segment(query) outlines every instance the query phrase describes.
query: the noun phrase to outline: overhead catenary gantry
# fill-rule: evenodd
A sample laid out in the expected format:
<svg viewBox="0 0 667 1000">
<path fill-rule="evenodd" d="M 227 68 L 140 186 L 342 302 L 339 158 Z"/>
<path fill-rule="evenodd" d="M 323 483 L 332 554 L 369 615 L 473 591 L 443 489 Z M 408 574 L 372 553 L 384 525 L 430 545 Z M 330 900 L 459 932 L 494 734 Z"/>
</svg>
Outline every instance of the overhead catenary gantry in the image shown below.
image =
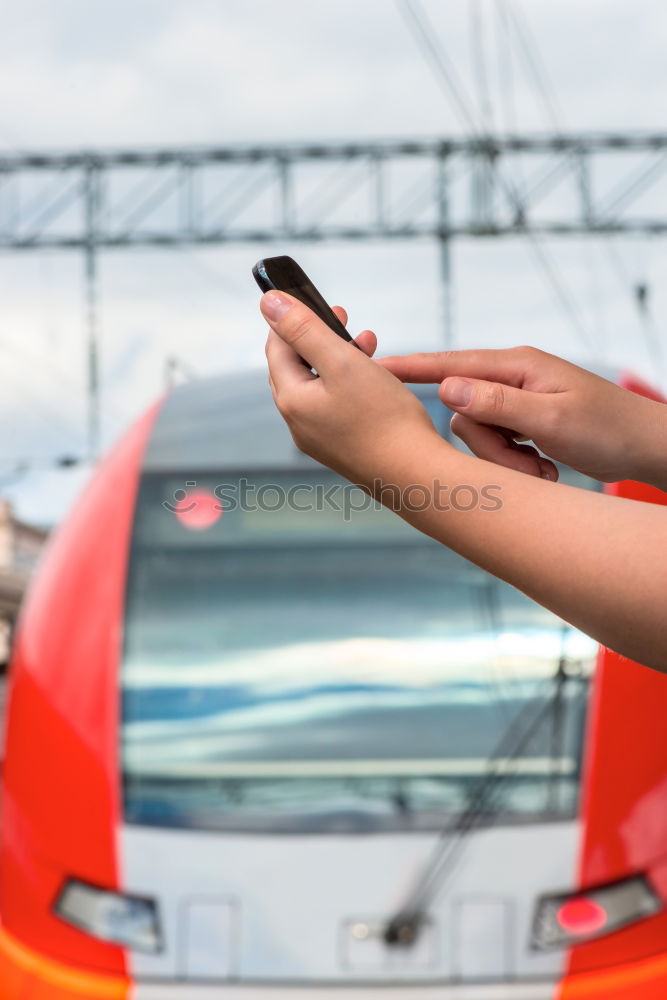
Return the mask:
<svg viewBox="0 0 667 1000">
<path fill-rule="evenodd" d="M 594 234 L 651 236 L 667 234 L 667 198 L 658 200 L 664 207 L 662 214 L 646 209 L 645 196 L 667 176 L 667 133 L 487 136 L 483 137 L 361 142 L 312 142 L 299 144 L 0 154 L 0 248 L 13 251 L 68 249 L 84 251 L 87 298 L 88 435 L 91 454 L 98 448 L 99 418 L 96 297 L 97 254 L 100 249 L 244 243 L 271 244 L 303 241 L 435 238 L 441 247 L 442 275 L 447 300 L 450 240 L 457 237 L 550 236 Z"/>
<path fill-rule="evenodd" d="M 158 149 L 0 155 L 0 247 L 15 249 L 157 246 L 267 241 L 513 235 L 529 229 L 542 234 L 624 233 L 659 234 L 667 233 L 667 202 L 663 216 L 633 214 L 632 207 L 667 171 L 667 133 L 512 136 L 487 138 Z M 609 189 L 595 183 L 595 166 L 621 154 L 641 155 Z M 560 218 L 541 214 L 540 207 L 555 188 L 573 182 L 573 210 Z M 393 168 L 417 167 L 412 177 L 415 206 L 400 203 L 407 191 L 386 182 Z M 456 168 L 468 177 L 468 197 L 452 210 L 448 202 L 448 174 Z M 346 200 L 366 190 L 366 210 L 352 221 L 339 221 L 335 215 Z M 311 191 L 309 169 L 324 165 L 330 170 L 320 191 Z M 270 195 L 273 209 L 258 222 L 252 206 Z M 22 199 L 21 190 L 26 182 L 42 181 L 41 187 Z M 511 172 L 520 157 L 523 166 L 520 174 Z"/>
</svg>

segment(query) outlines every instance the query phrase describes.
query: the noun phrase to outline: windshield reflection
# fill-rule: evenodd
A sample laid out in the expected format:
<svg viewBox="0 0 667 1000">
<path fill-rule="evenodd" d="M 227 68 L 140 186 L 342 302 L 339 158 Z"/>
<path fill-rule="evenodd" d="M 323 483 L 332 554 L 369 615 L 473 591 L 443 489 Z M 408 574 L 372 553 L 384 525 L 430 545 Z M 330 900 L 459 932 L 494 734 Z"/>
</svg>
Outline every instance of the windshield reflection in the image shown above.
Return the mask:
<svg viewBox="0 0 667 1000">
<path fill-rule="evenodd" d="M 507 726 L 521 713 L 550 699 L 552 677 L 561 659 L 579 680 L 565 686 L 558 748 L 548 719 L 509 770 L 493 814 L 519 820 L 546 814 L 571 815 L 576 810 L 587 687 L 597 645 L 515 591 L 415 532 L 407 541 L 377 532 L 371 543 L 346 544 L 344 524 L 334 546 L 311 538 L 308 547 L 243 544 L 243 536 L 215 526 L 208 546 L 190 542 L 185 528 L 154 502 L 164 484 L 150 483 L 142 489 L 129 582 L 123 675 L 123 749 L 126 817 L 131 821 L 220 828 L 284 825 L 285 829 L 381 828 L 434 824 L 464 808 L 472 784 L 487 772 L 490 758 Z"/>
</svg>

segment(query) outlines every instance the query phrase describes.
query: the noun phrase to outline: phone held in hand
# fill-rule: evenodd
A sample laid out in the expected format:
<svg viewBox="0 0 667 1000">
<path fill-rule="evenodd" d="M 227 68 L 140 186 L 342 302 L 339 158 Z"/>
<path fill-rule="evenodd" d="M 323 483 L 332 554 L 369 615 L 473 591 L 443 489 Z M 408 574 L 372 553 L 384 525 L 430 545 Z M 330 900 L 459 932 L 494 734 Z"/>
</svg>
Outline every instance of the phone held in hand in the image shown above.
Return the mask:
<svg viewBox="0 0 667 1000">
<path fill-rule="evenodd" d="M 305 304 L 341 338 L 358 346 L 321 294 L 299 265 L 288 255 L 261 259 L 252 268 L 253 275 L 262 292 L 273 291 L 283 291 L 295 297 Z"/>
</svg>

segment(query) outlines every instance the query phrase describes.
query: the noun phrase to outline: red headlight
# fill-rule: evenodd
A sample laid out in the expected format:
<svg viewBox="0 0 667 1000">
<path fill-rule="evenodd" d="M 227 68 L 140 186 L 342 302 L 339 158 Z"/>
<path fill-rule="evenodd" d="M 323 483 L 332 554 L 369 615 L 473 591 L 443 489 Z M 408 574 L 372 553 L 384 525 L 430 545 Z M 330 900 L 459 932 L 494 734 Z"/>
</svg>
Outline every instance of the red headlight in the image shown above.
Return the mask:
<svg viewBox="0 0 667 1000">
<path fill-rule="evenodd" d="M 597 938 L 654 914 L 663 907 L 644 876 L 635 876 L 625 880 L 579 893 L 543 896 L 538 902 L 533 923 L 531 946 L 537 949 L 560 947 Z"/>
<path fill-rule="evenodd" d="M 588 935 L 596 933 L 604 928 L 607 922 L 607 912 L 601 904 L 591 899 L 583 898 L 574 898 L 562 904 L 556 913 L 556 919 L 559 925 L 565 933 L 574 936 Z"/>
</svg>

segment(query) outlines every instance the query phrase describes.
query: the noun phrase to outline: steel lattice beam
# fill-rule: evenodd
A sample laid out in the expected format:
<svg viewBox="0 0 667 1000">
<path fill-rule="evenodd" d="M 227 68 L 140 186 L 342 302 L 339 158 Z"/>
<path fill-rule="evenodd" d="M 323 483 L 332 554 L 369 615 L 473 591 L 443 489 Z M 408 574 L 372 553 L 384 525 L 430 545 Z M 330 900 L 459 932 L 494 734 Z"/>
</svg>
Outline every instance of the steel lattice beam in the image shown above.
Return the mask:
<svg viewBox="0 0 667 1000">
<path fill-rule="evenodd" d="M 527 231 L 546 234 L 622 233 L 659 234 L 667 232 L 667 207 L 661 216 L 634 211 L 638 199 L 667 175 L 667 133 L 639 135 L 520 136 L 416 142 L 388 142 L 35 154 L 0 156 L 0 247 L 13 249 L 159 246 L 300 240 L 437 237 L 518 235 Z M 604 168 L 624 155 L 631 160 L 612 181 L 604 177 Z"/>
<path fill-rule="evenodd" d="M 658 187 L 667 183 L 667 133 L 623 134 L 593 133 L 430 140 L 65 152 L 0 154 L 0 249 L 22 251 L 56 248 L 84 251 L 86 288 L 89 451 L 97 454 L 99 433 L 96 283 L 98 251 L 102 248 L 161 247 L 251 242 L 267 246 L 281 242 L 339 240 L 435 238 L 440 246 L 446 341 L 450 342 L 450 244 L 453 237 L 528 236 L 535 246 L 538 235 L 633 234 L 667 234 L 667 196 Z"/>
</svg>

